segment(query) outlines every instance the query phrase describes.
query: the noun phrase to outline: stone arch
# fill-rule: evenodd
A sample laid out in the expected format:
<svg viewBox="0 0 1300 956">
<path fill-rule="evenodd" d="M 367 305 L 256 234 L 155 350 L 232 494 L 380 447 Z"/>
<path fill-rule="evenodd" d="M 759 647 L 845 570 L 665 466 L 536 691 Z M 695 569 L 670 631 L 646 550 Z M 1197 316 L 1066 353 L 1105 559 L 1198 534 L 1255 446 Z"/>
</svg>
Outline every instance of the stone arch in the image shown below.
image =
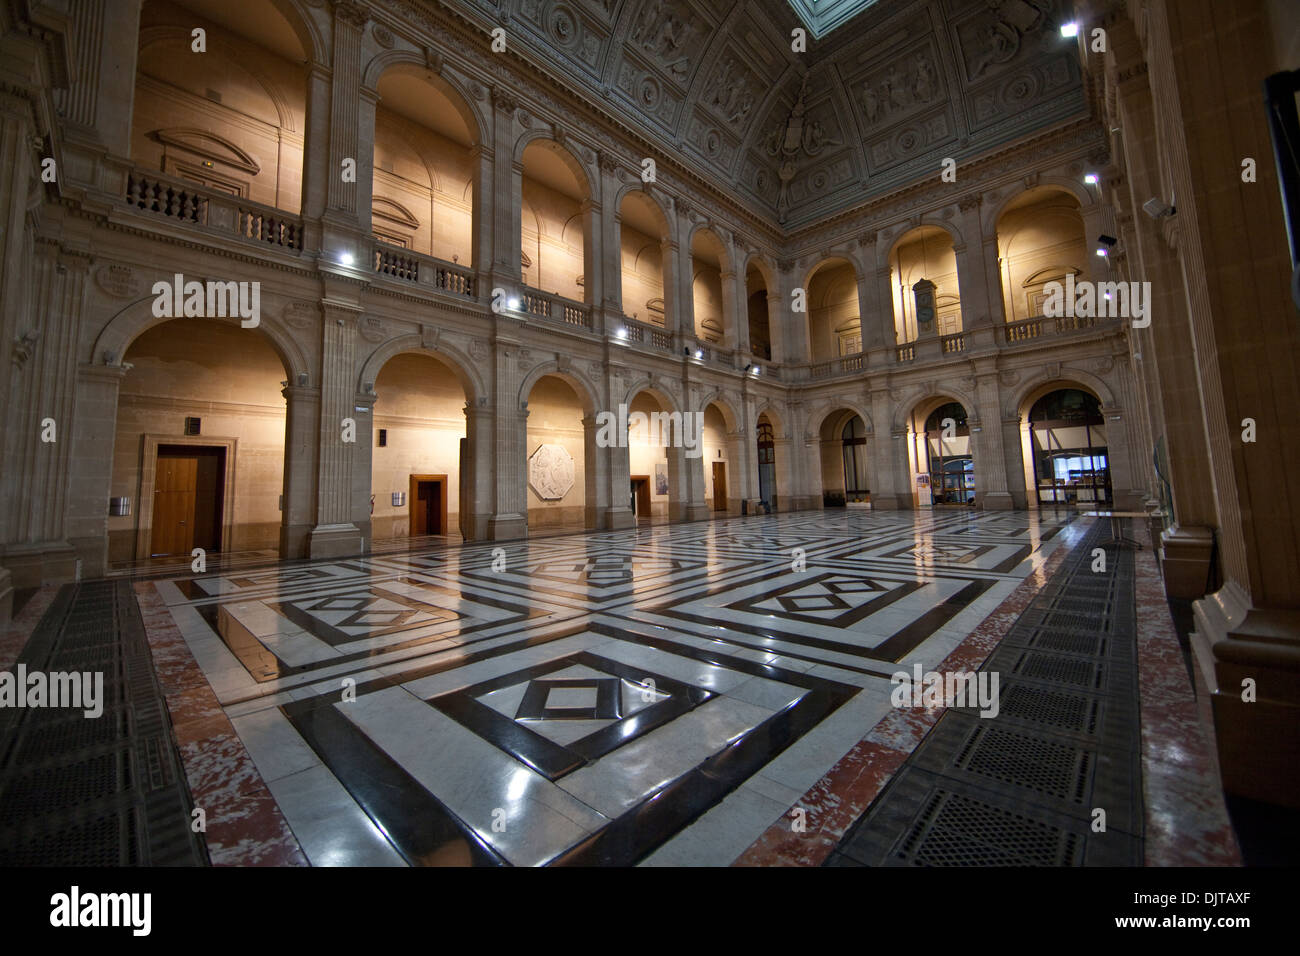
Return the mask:
<svg viewBox="0 0 1300 956">
<path fill-rule="evenodd" d="M 744 257 L 741 267 L 743 273 L 747 275 L 751 263 L 763 278 L 767 291 L 771 294 L 777 290 L 776 269 L 763 253 L 755 251 Z"/>
<path fill-rule="evenodd" d="M 670 209 L 666 208 L 658 192 L 643 188 L 642 184 L 638 182 L 620 183 L 612 199 L 616 216 L 621 223 L 622 218 L 621 211 L 622 205 L 625 199 L 634 194 L 639 194 L 654 207 L 657 212 L 663 234 L 658 238 L 662 239 L 674 239 L 673 218 Z"/>
<path fill-rule="evenodd" d="M 380 371 L 388 361 L 399 354 L 413 353 L 431 356 L 445 364 L 458 380 L 469 403 L 476 405 L 487 397 L 487 387 L 482 381 L 473 358 L 453 344 L 440 342 L 437 346 L 426 346 L 420 334 L 408 334 L 385 341 L 373 350 L 362 365 L 357 381 L 358 394 L 368 394 L 367 385 L 372 389 Z"/>
<path fill-rule="evenodd" d="M 900 403 L 897 408 L 893 425 L 895 431 L 906 431 L 911 420 L 918 415 L 923 418 L 948 401 L 955 401 L 960 403 L 966 411 L 969 420 L 979 421 L 978 406 L 971 394 L 962 388 L 946 383 L 940 388 L 931 388 L 907 402 Z M 925 408 L 923 413 L 918 410 Z"/>
<path fill-rule="evenodd" d="M 693 248 L 696 236 L 705 233 L 716 243 L 722 273 L 731 272 L 735 260 L 735 256 L 716 229 L 706 221 L 693 223 L 687 230 L 684 239 L 688 250 Z"/>
<path fill-rule="evenodd" d="M 838 412 L 845 412 L 857 415 L 863 422 L 867 432 L 874 432 L 872 418 L 864 406 L 855 401 L 836 398 L 825 400 L 813 408 L 806 423 L 804 437 L 805 441 L 818 440 L 822 428 L 830 417 Z"/>
<path fill-rule="evenodd" d="M 947 233 L 955 250 L 963 248 L 964 240 L 960 231 L 952 222 L 932 213 L 927 213 L 919 217 L 916 221 L 901 224 L 902 228 L 891 240 L 885 261 L 891 261 L 900 243 L 918 229 L 925 227 L 936 227 Z"/>
<path fill-rule="evenodd" d="M 856 281 L 860 282 L 863 278 L 860 264 L 851 256 L 844 254 L 832 254 L 819 257 L 805 272 L 800 287 L 808 289 L 813 278 L 822 270 L 832 268 L 840 264 L 847 264 L 853 272 Z"/>
<path fill-rule="evenodd" d="M 1007 206 L 1027 193 L 1050 187 L 1050 191 L 1065 193 L 1074 198 L 1079 205 L 1080 211 L 1098 205 L 1099 201 L 1082 182 L 1066 176 L 1040 176 L 1039 180 L 1034 186 L 1016 190 L 1011 190 L 988 209 L 984 225 L 987 230 L 995 230 Z"/>
<path fill-rule="evenodd" d="M 643 378 L 633 383 L 625 392 L 623 402 L 629 406 L 640 392 L 645 392 L 653 396 L 668 412 L 683 411 L 681 404 L 669 390 L 659 383 L 647 378 Z"/>
<path fill-rule="evenodd" d="M 513 151 L 513 162 L 518 166 L 522 164 L 525 151 L 531 145 L 536 143 L 555 153 L 569 170 L 577 179 L 584 199 L 589 201 L 594 198 L 594 188 L 593 184 L 596 180 L 586 165 L 570 147 L 558 141 L 547 130 L 527 130 L 515 141 Z"/>
<path fill-rule="evenodd" d="M 742 422 L 742 416 L 738 414 L 731 402 L 726 396 L 723 390 L 718 388 L 701 399 L 698 409 L 692 409 L 702 413 L 707 411 L 709 405 L 717 405 L 729 433 L 736 433 Z"/>
<path fill-rule="evenodd" d="M 578 397 L 586 416 L 594 416 L 601 406 L 598 389 L 581 371 L 571 366 L 561 367 L 558 362 L 550 361 L 538 365 L 529 370 L 522 380 L 517 396 L 517 408 L 524 408 L 534 387 L 540 379 L 548 375 L 552 375 L 564 381 L 573 388 Z"/>
<path fill-rule="evenodd" d="M 423 79 L 447 98 L 470 132 L 471 148 L 484 142 L 484 130 L 490 128 L 490 121 L 481 113 L 479 103 L 471 96 L 463 83 L 448 71 L 434 72 L 428 69 L 423 51 L 395 49 L 377 54 L 367 64 L 363 72 L 362 89 L 374 91 L 384 73 L 391 69 L 407 67 L 424 74 Z"/>
<path fill-rule="evenodd" d="M 125 306 L 105 324 L 95 339 L 87 359 L 91 365 L 118 366 L 132 342 L 149 329 L 170 321 L 177 321 L 178 317 L 158 317 L 153 314 L 154 295 L 149 295 Z M 263 309 L 262 319 L 256 328 L 246 330 L 263 333 L 279 356 L 286 370 L 288 381 L 295 382 L 301 374 L 311 375 L 311 361 L 291 332 L 267 314 L 271 310 Z M 239 326 L 240 318 L 210 318 L 201 321 L 219 322 Z"/>
<path fill-rule="evenodd" d="M 1014 393 L 1013 401 L 1003 411 L 1007 418 L 1017 417 L 1024 421 L 1034 402 L 1053 391 L 1060 389 L 1077 388 L 1090 393 L 1098 399 L 1103 408 L 1115 406 L 1114 392 L 1101 378 L 1092 373 L 1072 367 L 1063 367 L 1058 371 L 1048 371 L 1032 377 Z"/>
<path fill-rule="evenodd" d="M 278 82 L 258 66 L 255 58 L 244 55 L 237 45 L 229 43 L 220 34 L 207 38 L 207 48 L 209 52 L 219 52 L 234 65 L 254 79 L 264 92 L 276 111 L 278 127 L 289 132 L 296 132 L 291 103 Z M 141 57 L 149 47 L 160 44 L 177 44 L 188 50 L 193 39 L 187 27 L 176 25 L 157 25 L 140 31 L 139 52 Z"/>
<path fill-rule="evenodd" d="M 766 414 L 773 427 L 774 436 L 778 439 L 787 439 L 792 437 L 788 427 L 787 416 L 779 410 L 774 400 L 769 399 L 756 406 L 750 425 L 752 434 L 756 432 L 758 420 L 762 415 Z"/>
</svg>

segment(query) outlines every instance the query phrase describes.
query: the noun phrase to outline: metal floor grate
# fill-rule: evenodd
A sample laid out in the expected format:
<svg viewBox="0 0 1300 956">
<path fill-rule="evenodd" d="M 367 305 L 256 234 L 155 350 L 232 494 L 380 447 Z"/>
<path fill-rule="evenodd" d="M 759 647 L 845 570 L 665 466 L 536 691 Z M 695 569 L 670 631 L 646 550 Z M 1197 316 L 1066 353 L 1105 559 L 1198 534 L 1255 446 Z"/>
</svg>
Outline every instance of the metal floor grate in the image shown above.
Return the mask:
<svg viewBox="0 0 1300 956">
<path fill-rule="evenodd" d="M 190 830 L 192 803 L 135 597 L 128 582 L 99 581 L 63 586 L 16 661 L 29 672 L 103 674 L 103 714 L 87 719 L 79 709 L 9 708 L 0 711 L 0 866 L 207 865 L 208 857 L 202 838 Z"/>
<path fill-rule="evenodd" d="M 975 707 L 949 709 L 827 859 L 827 865 L 980 866 L 1032 866 L 1141 865 L 1142 857 L 1142 806 L 1139 739 L 1134 562 L 1132 551 L 1103 538 L 1103 523 L 1097 522 L 1083 537 L 980 669 L 999 678 L 998 715 L 982 718 Z M 1092 572 L 1092 548 L 1105 548 L 1107 572 Z M 1105 810 L 1106 829 L 1094 831 L 1095 810 Z"/>
</svg>

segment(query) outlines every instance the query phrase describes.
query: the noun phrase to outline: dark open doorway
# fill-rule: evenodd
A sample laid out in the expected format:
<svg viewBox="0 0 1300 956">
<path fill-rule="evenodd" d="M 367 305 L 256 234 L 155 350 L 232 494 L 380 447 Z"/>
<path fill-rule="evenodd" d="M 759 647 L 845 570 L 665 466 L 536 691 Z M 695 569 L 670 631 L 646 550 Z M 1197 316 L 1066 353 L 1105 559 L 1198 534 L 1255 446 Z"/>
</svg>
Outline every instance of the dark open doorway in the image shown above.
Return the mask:
<svg viewBox="0 0 1300 956">
<path fill-rule="evenodd" d="M 446 475 L 410 475 L 409 507 L 410 519 L 408 536 L 439 535 L 447 533 L 447 517 L 448 511 Z"/>
</svg>

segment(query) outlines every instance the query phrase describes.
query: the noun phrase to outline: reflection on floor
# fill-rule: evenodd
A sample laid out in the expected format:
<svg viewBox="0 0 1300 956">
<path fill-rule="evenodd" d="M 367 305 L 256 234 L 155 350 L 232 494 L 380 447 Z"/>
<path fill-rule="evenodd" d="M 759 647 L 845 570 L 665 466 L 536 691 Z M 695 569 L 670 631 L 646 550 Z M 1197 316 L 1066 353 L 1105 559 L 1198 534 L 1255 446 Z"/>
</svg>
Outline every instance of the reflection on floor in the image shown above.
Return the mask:
<svg viewBox="0 0 1300 956">
<path fill-rule="evenodd" d="M 810 513 L 734 519 L 406 553 L 178 578 L 136 585 L 198 804 L 223 803 L 226 821 L 209 807 L 208 843 L 214 862 L 298 862 L 294 842 L 312 864 L 555 863 L 729 864 L 741 857 L 774 826 L 872 733 L 902 716 L 890 703 L 892 673 L 934 670 L 969 650 L 968 636 L 1012 595 L 1035 589 L 1091 522 L 1049 515 L 940 511 L 911 513 Z M 237 794 L 264 782 L 278 810 L 253 815 Z M 191 653 L 207 682 L 184 677 Z M 261 849 L 249 852 L 249 828 L 261 833 Z"/>
</svg>

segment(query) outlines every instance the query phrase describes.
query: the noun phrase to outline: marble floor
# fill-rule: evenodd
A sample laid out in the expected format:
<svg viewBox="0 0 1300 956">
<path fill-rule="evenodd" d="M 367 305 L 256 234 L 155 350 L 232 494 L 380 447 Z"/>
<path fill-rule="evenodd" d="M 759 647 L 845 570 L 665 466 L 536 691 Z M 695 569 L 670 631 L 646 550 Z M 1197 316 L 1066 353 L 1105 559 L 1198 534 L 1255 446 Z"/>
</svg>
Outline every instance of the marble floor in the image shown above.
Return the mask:
<svg viewBox="0 0 1300 956">
<path fill-rule="evenodd" d="M 997 644 L 988 627 L 1022 606 L 1090 522 L 1067 515 L 949 511 L 890 513 L 828 511 L 656 526 L 497 544 L 486 543 L 140 581 L 135 586 L 196 804 L 208 814 L 208 847 L 215 864 L 453 865 L 818 863 L 826 854 L 780 845 L 790 815 L 871 744 L 904 757 L 930 726 L 926 714 L 901 713 L 890 704 L 891 674 L 965 666 Z M 864 800 L 860 785 L 853 799 L 823 793 L 843 814 Z M 837 834 L 825 828 L 826 853 Z"/>
</svg>

